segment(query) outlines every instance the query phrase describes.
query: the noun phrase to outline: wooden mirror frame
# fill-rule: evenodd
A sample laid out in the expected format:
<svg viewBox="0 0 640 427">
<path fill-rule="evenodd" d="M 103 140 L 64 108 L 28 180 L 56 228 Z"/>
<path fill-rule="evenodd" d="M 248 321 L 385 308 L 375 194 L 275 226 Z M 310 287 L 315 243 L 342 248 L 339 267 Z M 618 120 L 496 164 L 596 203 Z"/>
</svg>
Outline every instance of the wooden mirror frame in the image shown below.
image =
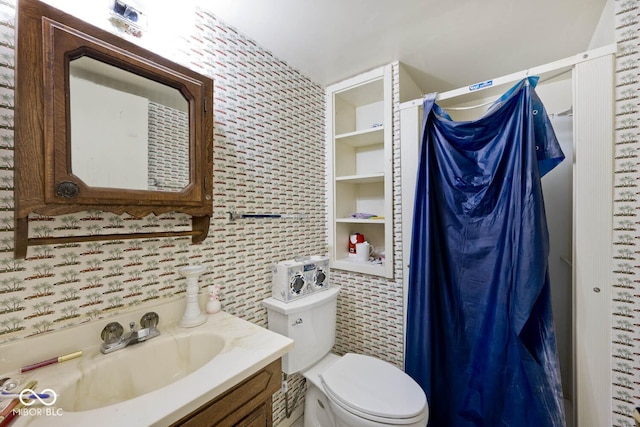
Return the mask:
<svg viewBox="0 0 640 427">
<path fill-rule="evenodd" d="M 15 230 L 14 258 L 24 258 L 29 245 L 53 244 L 102 240 L 129 239 L 190 235 L 194 244 L 203 241 L 207 236 L 212 213 L 213 155 L 213 81 L 206 77 L 37 0 L 18 0 L 16 43 L 15 96 L 15 158 L 14 162 Z M 69 100 L 69 62 L 82 56 L 87 56 L 180 90 L 189 104 L 189 184 L 180 192 L 117 189 L 89 187 L 71 172 Z M 192 216 L 192 230 L 188 231 L 32 238 L 28 237 L 28 214 L 33 213 L 44 215 L 59 215 L 90 210 L 97 210 L 119 214 L 126 213 L 138 218 L 153 214 L 172 212 L 184 213 Z M 72 187 L 72 197 L 59 190 L 61 184 Z"/>
</svg>

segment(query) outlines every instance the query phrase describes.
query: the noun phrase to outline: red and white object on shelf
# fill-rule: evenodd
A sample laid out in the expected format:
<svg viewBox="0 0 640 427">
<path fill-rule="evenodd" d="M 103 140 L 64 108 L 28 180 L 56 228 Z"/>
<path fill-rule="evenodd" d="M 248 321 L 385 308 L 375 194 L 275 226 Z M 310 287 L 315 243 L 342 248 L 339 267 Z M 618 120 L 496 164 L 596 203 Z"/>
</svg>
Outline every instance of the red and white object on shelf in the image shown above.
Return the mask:
<svg viewBox="0 0 640 427">
<path fill-rule="evenodd" d="M 356 234 L 351 234 L 349 237 L 349 254 L 353 256 L 355 256 L 356 252 L 356 244 L 365 242 L 365 237 L 363 234 L 359 233 L 354 233 Z"/>
</svg>

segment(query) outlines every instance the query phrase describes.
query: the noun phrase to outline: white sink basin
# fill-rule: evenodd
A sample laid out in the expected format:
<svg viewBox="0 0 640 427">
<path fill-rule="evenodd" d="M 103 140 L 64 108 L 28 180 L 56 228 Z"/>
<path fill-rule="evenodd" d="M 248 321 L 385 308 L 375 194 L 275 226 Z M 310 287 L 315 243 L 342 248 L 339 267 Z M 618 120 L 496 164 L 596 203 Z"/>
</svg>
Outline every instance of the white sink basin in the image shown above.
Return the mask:
<svg viewBox="0 0 640 427">
<path fill-rule="evenodd" d="M 81 367 L 80 377 L 72 383 L 58 386 L 57 392 L 59 396 L 56 402 L 56 406 L 70 412 L 83 411 L 104 407 L 137 397 L 168 385 L 197 370 L 210 361 L 224 348 L 225 341 L 221 336 L 210 332 L 197 330 L 187 335 L 167 336 L 161 335 L 148 341 L 125 348 L 112 353 L 96 357 L 93 364 Z"/>
<path fill-rule="evenodd" d="M 11 427 L 66 427 L 75 426 L 110 427 L 115 425 L 130 426 L 167 426 L 180 419 L 242 381 L 292 349 L 293 341 L 259 326 L 223 312 L 208 316 L 206 324 L 191 328 L 178 327 L 178 322 L 184 311 L 184 301 L 172 301 L 153 307 L 160 317 L 159 329 L 161 334 L 153 339 L 106 354 L 100 353 L 100 332 L 109 321 L 117 321 L 124 325 L 141 317 L 148 309 L 131 312 L 23 340 L 17 340 L 0 345 L 0 372 L 4 376 L 18 378 L 23 385 L 32 380 L 37 380 L 36 391 L 52 390 L 58 395 L 55 403 L 44 411 L 42 415 L 20 415 Z M 19 367 L 59 355 L 68 354 L 78 350 L 84 351 L 82 357 L 31 371 L 21 375 L 16 373 Z"/>
</svg>

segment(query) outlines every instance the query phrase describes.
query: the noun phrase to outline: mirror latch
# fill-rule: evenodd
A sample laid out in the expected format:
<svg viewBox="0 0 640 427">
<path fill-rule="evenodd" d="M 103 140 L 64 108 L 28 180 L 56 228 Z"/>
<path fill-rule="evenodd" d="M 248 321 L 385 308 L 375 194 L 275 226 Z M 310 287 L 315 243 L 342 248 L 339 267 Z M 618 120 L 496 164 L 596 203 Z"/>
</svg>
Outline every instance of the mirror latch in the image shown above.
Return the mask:
<svg viewBox="0 0 640 427">
<path fill-rule="evenodd" d="M 79 196 L 79 189 L 78 185 L 72 182 L 68 181 L 64 181 L 56 184 L 56 194 L 61 197 L 66 198 L 73 198 Z"/>
</svg>

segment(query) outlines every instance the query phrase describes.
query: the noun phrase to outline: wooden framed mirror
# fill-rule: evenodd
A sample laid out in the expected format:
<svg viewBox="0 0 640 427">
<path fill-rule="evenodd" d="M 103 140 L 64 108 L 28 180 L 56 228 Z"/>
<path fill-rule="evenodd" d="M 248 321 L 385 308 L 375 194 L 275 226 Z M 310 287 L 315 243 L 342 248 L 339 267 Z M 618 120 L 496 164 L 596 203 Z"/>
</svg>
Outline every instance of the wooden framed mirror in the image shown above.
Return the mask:
<svg viewBox="0 0 640 427">
<path fill-rule="evenodd" d="M 24 258 L 28 245 L 134 238 L 190 235 L 194 243 L 203 241 L 207 236 L 212 208 L 213 153 L 213 83 L 210 79 L 101 29 L 36 0 L 19 0 L 16 48 L 15 143 L 15 258 Z M 97 210 L 140 217 L 168 212 L 186 213 L 192 216 L 192 231 L 34 238 L 28 236 L 28 214 L 59 215 L 89 210 Z"/>
</svg>

